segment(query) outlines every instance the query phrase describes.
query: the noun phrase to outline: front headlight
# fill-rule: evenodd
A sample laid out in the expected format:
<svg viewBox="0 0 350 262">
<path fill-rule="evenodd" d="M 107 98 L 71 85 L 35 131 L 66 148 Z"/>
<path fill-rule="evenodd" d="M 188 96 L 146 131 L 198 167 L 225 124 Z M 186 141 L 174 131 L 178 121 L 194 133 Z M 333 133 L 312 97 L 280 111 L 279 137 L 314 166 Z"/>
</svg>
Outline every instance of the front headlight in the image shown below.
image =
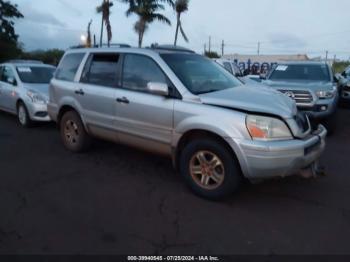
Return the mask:
<svg viewBox="0 0 350 262">
<path fill-rule="evenodd" d="M 47 102 L 45 98 L 41 95 L 40 94 L 33 91 L 29 91 L 28 90 L 27 95 L 31 100 L 33 103 L 42 104 L 46 104 Z"/>
<path fill-rule="evenodd" d="M 337 87 L 335 86 L 333 86 L 332 90 L 321 91 L 317 91 L 316 94 L 319 97 L 317 98 L 324 99 L 330 99 L 334 97 L 336 95 L 337 91 Z"/>
<path fill-rule="evenodd" d="M 255 115 L 248 115 L 246 119 L 246 125 L 249 132 L 253 140 L 289 140 L 293 139 L 292 135 L 289 129 L 285 123 L 281 120 L 276 118 L 271 117 L 267 117 Z"/>
</svg>

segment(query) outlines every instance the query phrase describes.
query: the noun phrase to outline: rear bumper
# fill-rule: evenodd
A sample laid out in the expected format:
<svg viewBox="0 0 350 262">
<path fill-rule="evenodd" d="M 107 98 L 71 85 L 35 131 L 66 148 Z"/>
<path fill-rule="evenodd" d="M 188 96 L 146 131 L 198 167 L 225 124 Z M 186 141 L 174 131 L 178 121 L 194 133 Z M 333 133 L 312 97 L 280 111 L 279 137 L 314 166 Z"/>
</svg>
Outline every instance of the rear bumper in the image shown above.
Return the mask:
<svg viewBox="0 0 350 262">
<path fill-rule="evenodd" d="M 321 124 L 318 129 L 318 130 L 305 139 L 301 140 L 296 139 L 288 141 L 271 141 L 267 142 L 263 141 L 245 140 L 237 140 L 233 142 L 238 146 L 239 153 L 236 152 L 241 166 L 242 171 L 245 177 L 252 179 L 260 179 L 276 177 L 283 177 L 295 174 L 300 170 L 306 168 L 319 159 L 325 147 L 325 140 L 327 133 L 326 129 Z"/>
</svg>

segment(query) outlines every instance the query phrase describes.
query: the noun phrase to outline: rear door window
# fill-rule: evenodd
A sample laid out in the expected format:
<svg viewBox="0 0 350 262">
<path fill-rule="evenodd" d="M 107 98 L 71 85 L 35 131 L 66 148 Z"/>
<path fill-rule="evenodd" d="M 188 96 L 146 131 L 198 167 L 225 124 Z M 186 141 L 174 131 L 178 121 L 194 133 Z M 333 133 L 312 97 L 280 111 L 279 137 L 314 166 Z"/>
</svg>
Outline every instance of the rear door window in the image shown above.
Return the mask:
<svg viewBox="0 0 350 262">
<path fill-rule="evenodd" d="M 85 55 L 84 53 L 71 53 L 73 54 L 68 54 L 64 57 L 59 66 L 57 69 L 55 78 L 61 80 L 70 81 L 74 81 L 74 79 L 80 64 Z"/>
<path fill-rule="evenodd" d="M 111 53 L 101 54 L 94 54 L 90 57 L 89 61 L 85 66 L 81 82 L 87 83 L 95 85 L 115 87 L 119 84 L 119 67 L 120 55 L 115 53 L 111 54 Z"/>
</svg>

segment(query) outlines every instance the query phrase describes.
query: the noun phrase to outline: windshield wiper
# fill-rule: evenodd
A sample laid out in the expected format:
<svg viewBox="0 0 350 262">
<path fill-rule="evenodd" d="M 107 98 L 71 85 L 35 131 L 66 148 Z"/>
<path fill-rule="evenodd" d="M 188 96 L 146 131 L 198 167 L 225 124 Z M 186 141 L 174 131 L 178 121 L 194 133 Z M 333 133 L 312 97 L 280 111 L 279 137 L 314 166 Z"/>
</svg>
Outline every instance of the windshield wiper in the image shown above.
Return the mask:
<svg viewBox="0 0 350 262">
<path fill-rule="evenodd" d="M 220 91 L 221 91 L 225 89 L 210 89 L 208 90 L 207 90 L 195 93 L 197 94 L 197 95 L 209 93 Z"/>
</svg>

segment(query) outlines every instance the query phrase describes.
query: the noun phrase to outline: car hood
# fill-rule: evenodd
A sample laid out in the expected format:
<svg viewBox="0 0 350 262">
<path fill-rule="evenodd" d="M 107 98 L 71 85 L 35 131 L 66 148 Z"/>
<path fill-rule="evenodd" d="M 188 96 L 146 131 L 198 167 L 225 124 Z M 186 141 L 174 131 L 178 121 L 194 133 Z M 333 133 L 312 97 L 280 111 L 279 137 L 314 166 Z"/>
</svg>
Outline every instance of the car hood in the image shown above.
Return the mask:
<svg viewBox="0 0 350 262">
<path fill-rule="evenodd" d="M 267 80 L 262 83 L 264 84 L 275 89 L 281 89 L 298 90 L 303 89 L 303 90 L 307 89 L 315 91 L 328 90 L 332 90 L 333 86 L 333 83 L 329 81 L 306 81 L 302 80 L 298 81 L 279 81 Z"/>
<path fill-rule="evenodd" d="M 30 84 L 26 83 L 25 85 L 24 83 L 24 86 L 28 91 L 33 90 L 31 91 L 35 91 L 45 96 L 46 97 L 50 96 L 49 95 L 49 84 Z"/>
<path fill-rule="evenodd" d="M 294 101 L 281 93 L 270 88 L 259 85 L 243 85 L 237 87 L 215 92 L 198 95 L 203 103 L 218 106 L 226 107 L 234 109 L 238 109 L 249 112 L 256 113 L 264 113 L 279 116 L 286 119 L 294 117 L 297 113 L 297 109 Z"/>
</svg>

